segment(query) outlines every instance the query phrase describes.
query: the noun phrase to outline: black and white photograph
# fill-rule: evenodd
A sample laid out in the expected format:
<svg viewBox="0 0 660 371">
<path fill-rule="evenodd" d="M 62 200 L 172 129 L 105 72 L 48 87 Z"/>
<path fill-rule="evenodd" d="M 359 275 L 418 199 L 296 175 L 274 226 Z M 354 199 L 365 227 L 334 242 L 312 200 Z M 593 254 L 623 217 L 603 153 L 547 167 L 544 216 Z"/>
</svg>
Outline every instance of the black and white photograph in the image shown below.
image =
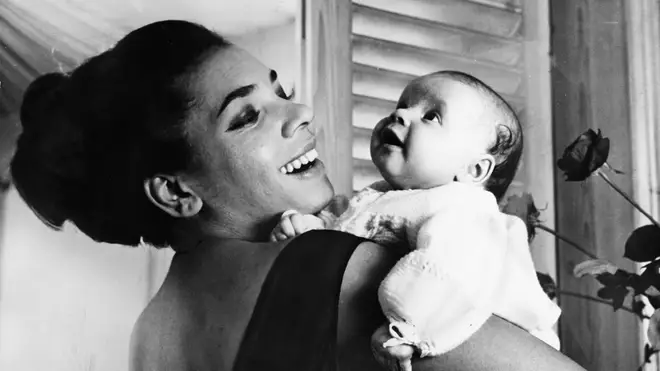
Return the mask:
<svg viewBox="0 0 660 371">
<path fill-rule="evenodd" d="M 0 371 L 660 371 L 660 0 L 0 0 Z"/>
</svg>

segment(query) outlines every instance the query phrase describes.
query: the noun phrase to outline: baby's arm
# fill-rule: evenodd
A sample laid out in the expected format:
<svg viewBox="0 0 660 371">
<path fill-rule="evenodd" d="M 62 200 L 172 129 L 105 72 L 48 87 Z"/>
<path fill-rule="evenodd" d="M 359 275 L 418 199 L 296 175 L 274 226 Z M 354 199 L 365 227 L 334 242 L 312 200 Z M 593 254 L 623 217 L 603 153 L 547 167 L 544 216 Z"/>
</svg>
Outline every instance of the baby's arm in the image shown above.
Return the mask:
<svg viewBox="0 0 660 371">
<path fill-rule="evenodd" d="M 390 272 L 380 286 L 379 299 L 384 313 L 390 322 L 389 327 L 392 338 L 384 346 L 412 345 L 421 356 L 437 355 L 448 351 L 457 346 L 479 329 L 492 313 L 493 297 L 504 261 L 507 242 L 507 232 L 504 219 L 495 213 L 483 213 L 476 211 L 454 210 L 432 216 L 419 230 L 414 250 L 400 260 Z"/>
<path fill-rule="evenodd" d="M 288 210 L 283 213 L 278 224 L 271 233 L 270 240 L 274 242 L 290 239 L 307 231 L 315 229 L 325 229 L 329 227 L 335 218 L 333 214 L 328 211 L 324 210 L 315 215 L 309 214 L 301 214 L 294 210 Z"/>
</svg>

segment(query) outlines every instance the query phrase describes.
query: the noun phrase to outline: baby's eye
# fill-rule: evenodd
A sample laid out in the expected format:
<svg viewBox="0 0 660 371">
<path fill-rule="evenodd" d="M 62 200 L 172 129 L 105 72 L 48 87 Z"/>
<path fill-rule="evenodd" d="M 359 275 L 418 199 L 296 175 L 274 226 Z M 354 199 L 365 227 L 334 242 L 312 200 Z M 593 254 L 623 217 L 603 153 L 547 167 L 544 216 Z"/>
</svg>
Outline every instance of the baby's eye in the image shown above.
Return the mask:
<svg viewBox="0 0 660 371">
<path fill-rule="evenodd" d="M 423 117 L 424 120 L 433 121 L 439 123 L 437 124 L 442 124 L 442 121 L 440 116 L 437 112 L 433 111 L 429 111 L 431 112 L 427 112 Z"/>
</svg>

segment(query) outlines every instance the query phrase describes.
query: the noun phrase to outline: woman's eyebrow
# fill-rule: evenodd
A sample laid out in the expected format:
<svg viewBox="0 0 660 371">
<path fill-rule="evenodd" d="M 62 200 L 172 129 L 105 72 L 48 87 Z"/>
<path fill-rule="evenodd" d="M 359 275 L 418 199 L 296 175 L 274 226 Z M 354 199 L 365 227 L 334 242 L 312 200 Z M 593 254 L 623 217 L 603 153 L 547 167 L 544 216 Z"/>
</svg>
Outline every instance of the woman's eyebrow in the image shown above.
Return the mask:
<svg viewBox="0 0 660 371">
<path fill-rule="evenodd" d="M 252 84 L 246 86 L 240 87 L 234 90 L 227 95 L 223 101 L 217 113 L 216 117 L 219 117 L 227 106 L 235 99 L 245 97 L 251 93 L 256 89 L 257 85 L 256 84 Z"/>
</svg>

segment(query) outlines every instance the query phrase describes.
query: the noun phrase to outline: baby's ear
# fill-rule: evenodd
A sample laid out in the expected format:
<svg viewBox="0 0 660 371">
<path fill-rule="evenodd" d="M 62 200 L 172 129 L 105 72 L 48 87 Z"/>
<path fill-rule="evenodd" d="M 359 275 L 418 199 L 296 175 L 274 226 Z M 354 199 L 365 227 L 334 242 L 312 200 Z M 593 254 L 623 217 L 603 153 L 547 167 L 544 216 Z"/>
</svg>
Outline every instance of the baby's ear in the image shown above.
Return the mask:
<svg viewBox="0 0 660 371">
<path fill-rule="evenodd" d="M 458 176 L 457 177 L 459 181 L 464 183 L 479 184 L 483 184 L 488 180 L 492 173 L 495 166 L 495 160 L 493 156 L 488 154 L 484 154 L 470 164 L 467 168 L 464 173 Z"/>
</svg>

